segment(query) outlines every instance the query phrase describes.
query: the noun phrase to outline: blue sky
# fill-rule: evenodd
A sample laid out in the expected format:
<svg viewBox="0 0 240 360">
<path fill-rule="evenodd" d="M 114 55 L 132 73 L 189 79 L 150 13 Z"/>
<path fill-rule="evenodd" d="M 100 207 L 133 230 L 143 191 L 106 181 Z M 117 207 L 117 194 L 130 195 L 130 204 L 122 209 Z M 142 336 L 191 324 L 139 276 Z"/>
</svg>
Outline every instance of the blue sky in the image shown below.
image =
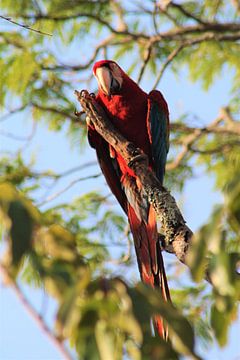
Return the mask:
<svg viewBox="0 0 240 360">
<path fill-rule="evenodd" d="M 63 358 L 41 332 L 33 321 L 27 314 L 11 289 L 1 285 L 0 290 L 0 360 L 58 360 Z M 186 112 L 197 114 L 202 124 L 206 124 L 216 118 L 220 107 L 228 104 L 229 97 L 231 73 L 224 73 L 207 92 L 203 92 L 199 83 L 191 83 L 188 79 L 187 72 L 183 69 L 177 78 L 168 72 L 163 77 L 160 87 L 168 102 L 172 119 Z M 58 173 L 65 170 L 95 159 L 94 151 L 88 149 L 81 156 L 78 147 L 72 148 L 66 136 L 67 125 L 59 133 L 49 132 L 46 125 L 38 124 L 36 134 L 31 145 L 24 150 L 24 157 L 30 160 L 31 152 L 35 153 L 36 162 L 35 169 L 40 170 L 46 170 L 50 168 Z M 177 197 L 189 226 L 195 230 L 207 220 L 214 203 L 221 201 L 221 196 L 214 189 L 214 180 L 203 173 L 202 169 L 195 169 L 195 178 L 188 181 L 183 195 Z M 210 350 L 200 349 L 201 353 L 206 360 L 236 360 L 240 358 L 240 344 L 238 340 L 240 332 L 239 320 L 231 329 L 228 346 L 224 349 L 220 349 L 215 343 Z M 31 132 L 31 122 L 26 112 L 0 124 L 0 131 L 10 132 L 19 135 L 25 135 Z M 76 184 L 55 201 L 69 201 L 85 192 L 98 189 L 105 189 L 105 181 L 102 178 Z M 39 311 L 43 300 L 42 292 L 25 287 L 26 294 Z M 13 151 L 20 145 L 17 141 L 1 136 L 0 141 L 0 148 Z M 52 194 L 62 189 L 77 176 L 73 174 L 65 179 L 52 190 Z M 50 324 L 55 309 L 54 303 L 50 301 L 47 318 Z M 148 77 L 144 77 L 143 86 L 144 90 L 150 90 L 151 86 Z M 96 168 L 90 168 L 87 173 L 96 173 Z M 73 103 L 75 103 L 74 95 L 72 95 Z"/>
</svg>

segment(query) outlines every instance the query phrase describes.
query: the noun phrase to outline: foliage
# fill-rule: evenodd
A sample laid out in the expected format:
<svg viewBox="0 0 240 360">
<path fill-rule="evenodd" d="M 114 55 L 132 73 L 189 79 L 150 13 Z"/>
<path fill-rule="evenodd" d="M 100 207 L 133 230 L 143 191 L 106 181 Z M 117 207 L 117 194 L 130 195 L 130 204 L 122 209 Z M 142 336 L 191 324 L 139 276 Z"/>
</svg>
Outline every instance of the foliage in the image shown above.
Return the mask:
<svg viewBox="0 0 240 360">
<path fill-rule="evenodd" d="M 124 353 L 131 359 L 178 359 L 183 353 L 198 358 L 194 348 L 194 337 L 208 343 L 212 335 L 222 347 L 227 343 L 229 327 L 237 315 L 240 291 L 238 267 L 240 259 L 239 235 L 240 231 L 239 140 L 240 131 L 239 114 L 239 52 L 240 26 L 237 18 L 239 10 L 234 2 L 222 1 L 185 1 L 182 5 L 170 1 L 168 6 L 155 1 L 141 2 L 104 0 L 98 1 L 60 0 L 22 1 L 1 0 L 2 15 L 53 35 L 49 37 L 24 29 L 0 19 L 5 25 L 0 33 L 0 103 L 2 114 L 1 122 L 10 122 L 12 117 L 22 116 L 36 124 L 46 123 L 50 131 L 60 132 L 65 128 L 70 144 L 81 149 L 83 162 L 78 168 L 57 173 L 52 170 L 36 170 L 34 156 L 29 161 L 20 147 L 16 152 L 5 151 L 0 160 L 1 183 L 0 187 L 1 233 L 6 251 L 0 262 L 15 281 L 27 282 L 31 286 L 42 288 L 59 302 L 55 325 L 57 339 L 67 339 L 81 359 L 121 359 Z M 108 195 L 95 191 L 79 196 L 73 201 L 51 203 L 43 190 L 45 183 L 60 184 L 71 172 L 77 174 L 91 166 L 84 159 L 86 129 L 84 120 L 77 122 L 74 115 L 73 88 L 95 88 L 96 84 L 92 82 L 91 67 L 96 59 L 109 55 L 123 64 L 140 85 L 146 78 L 152 81 L 148 88 L 157 87 L 166 70 L 177 75 L 182 67 L 193 81 L 200 82 L 206 90 L 226 71 L 232 74 L 231 99 L 227 107 L 221 109 L 217 119 L 210 119 L 205 127 L 193 126 L 196 122 L 193 114 L 183 114 L 172 123 L 172 135 L 166 183 L 170 190 L 183 191 L 186 180 L 194 176 L 196 167 L 200 166 L 215 179 L 216 187 L 223 195 L 222 204 L 217 204 L 207 222 L 196 234 L 187 259 L 193 280 L 201 284 L 192 287 L 174 280 L 172 294 L 174 306 L 163 303 L 158 292 L 111 274 L 131 267 L 131 256 L 122 264 L 123 255 L 115 266 L 112 261 L 113 252 L 111 245 L 120 246 L 126 235 L 126 221 L 111 202 Z M 169 342 L 164 342 L 151 335 L 149 320 L 156 313 L 161 315 L 169 327 Z M 206 271 L 213 287 L 203 285 Z M 76 179 L 82 181 L 91 178 L 92 174 Z M 34 136 L 26 141 L 34 142 Z"/>
</svg>

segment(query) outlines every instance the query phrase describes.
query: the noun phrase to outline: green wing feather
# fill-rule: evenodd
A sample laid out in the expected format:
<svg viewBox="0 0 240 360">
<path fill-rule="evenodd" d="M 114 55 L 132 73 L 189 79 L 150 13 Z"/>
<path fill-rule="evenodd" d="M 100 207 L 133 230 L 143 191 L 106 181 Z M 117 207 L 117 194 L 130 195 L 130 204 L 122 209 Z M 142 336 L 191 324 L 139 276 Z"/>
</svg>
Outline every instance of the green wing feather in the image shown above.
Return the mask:
<svg viewBox="0 0 240 360">
<path fill-rule="evenodd" d="M 149 94 L 148 101 L 148 112 L 147 123 L 149 135 L 150 140 L 152 148 L 153 165 L 157 176 L 160 182 L 163 183 L 163 178 L 164 178 L 167 155 L 169 148 L 169 118 L 168 107 L 166 102 L 162 95 L 159 91 L 154 90 Z"/>
</svg>

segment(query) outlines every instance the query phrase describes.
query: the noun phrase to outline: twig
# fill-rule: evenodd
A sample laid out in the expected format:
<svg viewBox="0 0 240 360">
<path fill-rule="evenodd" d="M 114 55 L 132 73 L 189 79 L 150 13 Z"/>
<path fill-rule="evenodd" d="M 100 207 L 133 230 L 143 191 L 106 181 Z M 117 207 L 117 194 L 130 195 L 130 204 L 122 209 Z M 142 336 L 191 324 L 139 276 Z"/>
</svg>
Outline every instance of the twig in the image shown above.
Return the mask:
<svg viewBox="0 0 240 360">
<path fill-rule="evenodd" d="M 179 130 L 183 132 L 189 134 L 181 139 L 181 144 L 183 147 L 182 151 L 178 154 L 174 161 L 166 165 L 166 169 L 169 171 L 177 168 L 190 151 L 197 153 L 206 154 L 212 154 L 218 152 L 222 150 L 227 151 L 230 147 L 235 146 L 239 143 L 238 139 L 216 147 L 212 149 L 206 150 L 202 150 L 194 148 L 193 145 L 201 136 L 208 134 L 229 134 L 239 136 L 240 134 L 240 123 L 236 121 L 232 118 L 231 114 L 228 108 L 221 108 L 219 116 L 206 127 L 202 128 L 195 128 L 189 127 L 183 124 L 174 124 L 174 123 L 170 125 L 172 130 Z M 225 124 L 221 125 L 222 121 Z"/>
<path fill-rule="evenodd" d="M 24 105 L 23 105 L 15 109 L 11 110 L 9 110 L 9 112 L 1 117 L 0 118 L 0 122 L 4 122 L 5 121 L 11 116 L 26 109 L 28 105 L 28 104 Z"/>
<path fill-rule="evenodd" d="M 101 49 L 105 49 L 107 45 L 111 43 L 111 42 L 114 38 L 114 36 L 115 35 L 111 34 L 97 45 L 92 55 L 86 63 L 73 65 L 67 64 L 60 64 L 53 66 L 42 66 L 42 69 L 45 70 L 55 71 L 56 70 L 64 70 L 79 71 L 88 69 L 94 62 L 96 59 Z"/>
<path fill-rule="evenodd" d="M 76 179 L 71 182 L 65 187 L 59 191 L 52 195 L 48 197 L 44 200 L 37 204 L 37 206 L 41 206 L 55 199 L 61 195 L 72 187 L 79 182 L 84 181 L 91 179 L 97 178 L 101 176 L 101 174 L 94 174 L 96 175 L 92 175 Z"/>
<path fill-rule="evenodd" d="M 189 150 L 194 142 L 198 139 L 204 134 L 206 134 L 206 128 L 200 129 L 202 128 L 195 128 L 194 131 L 184 138 L 182 142 L 183 148 L 182 150 L 175 159 L 173 163 L 168 163 L 166 167 L 167 170 L 171 170 L 176 169 L 188 153 Z M 222 120 L 222 116 L 220 116 L 212 122 L 208 127 L 209 131 L 213 126 L 213 128 L 217 126 Z"/>
<path fill-rule="evenodd" d="M 205 41 L 232 41 L 239 40 L 240 38 L 240 25 L 239 28 L 239 32 L 238 32 L 234 34 L 226 34 L 206 33 L 201 35 L 201 36 L 190 39 L 179 38 L 175 38 L 174 32 L 172 32 L 172 37 L 168 40 L 181 40 L 182 42 L 179 46 L 170 53 L 162 67 L 160 71 L 154 84 L 153 89 L 155 89 L 158 85 L 162 77 L 164 72 L 168 66 L 181 51 L 185 48 L 190 47 L 196 45 Z M 155 40 L 152 40 L 153 43 L 157 42 L 162 39 L 168 39 L 169 33 L 162 33 L 155 37 Z M 185 33 L 186 29 L 188 28 L 183 28 L 182 33 Z M 180 29 L 178 33 L 176 30 L 176 34 L 181 33 Z M 201 33 L 200 29 L 199 30 Z"/>
<path fill-rule="evenodd" d="M 127 250 L 126 254 L 119 259 L 111 259 L 106 262 L 109 263 L 116 265 L 119 265 L 125 263 L 129 261 L 131 257 L 131 248 L 132 242 L 129 236 L 130 234 L 130 227 L 128 223 L 124 232 L 124 238 L 127 238 Z"/>
<path fill-rule="evenodd" d="M 14 140 L 20 141 L 24 141 L 29 142 L 33 137 L 36 131 L 37 126 L 37 122 L 33 121 L 33 125 L 30 134 L 26 136 L 19 136 L 9 132 L 0 131 L 0 135 L 6 137 L 7 137 Z"/>
<path fill-rule="evenodd" d="M 167 59 L 160 70 L 160 71 L 153 86 L 153 90 L 156 89 L 162 77 L 164 72 L 168 66 L 179 53 L 183 48 L 185 46 L 182 44 L 177 48 L 172 51 L 167 58 Z"/>
<path fill-rule="evenodd" d="M 46 111 L 61 115 L 66 118 L 68 118 L 74 121 L 76 120 L 76 116 L 72 113 L 72 114 L 63 110 L 58 109 L 60 108 L 56 108 L 49 106 L 44 106 L 35 102 L 32 102 L 29 104 L 36 108 L 43 111 Z M 80 122 L 77 123 L 80 125 Z"/>
<path fill-rule="evenodd" d="M 25 24 L 21 24 L 17 22 L 12 20 L 10 17 L 6 17 L 2 15 L 0 15 L 0 19 L 1 18 L 13 24 L 21 27 L 30 31 L 32 31 L 42 35 L 52 36 L 53 35 L 48 33 L 35 29 L 31 28 L 30 26 Z"/>
<path fill-rule="evenodd" d="M 205 25 L 208 23 L 198 17 L 194 14 L 189 12 L 189 11 L 185 9 L 183 5 L 175 3 L 176 2 L 170 1 L 172 2 L 168 5 L 171 7 L 173 7 L 177 9 L 188 18 L 195 20 L 196 22 L 200 24 Z"/>
<path fill-rule="evenodd" d="M 141 67 L 140 70 L 139 75 L 137 81 L 137 83 L 141 83 L 140 82 L 145 71 L 147 65 L 150 59 L 152 50 L 152 44 L 150 41 L 146 48 L 144 52 L 143 58 L 143 62 Z"/>
<path fill-rule="evenodd" d="M 36 323 L 39 327 L 43 333 L 53 344 L 59 351 L 62 355 L 64 359 L 68 360 L 72 360 L 72 357 L 64 346 L 62 341 L 55 335 L 45 322 L 42 316 L 37 313 L 37 312 L 29 302 L 27 298 L 24 295 L 17 283 L 13 280 L 6 267 L 0 262 L 0 271 L 2 274 L 3 280 L 7 281 L 11 286 L 17 297 L 25 309 L 31 317 Z"/>
<path fill-rule="evenodd" d="M 187 136 L 184 140 L 183 144 L 183 148 L 181 152 L 180 152 L 172 163 L 168 163 L 166 167 L 166 170 L 172 170 L 177 168 L 181 162 L 185 157 L 188 153 L 190 147 L 202 134 L 202 133 L 201 129 L 195 129 L 195 131 L 191 134 Z"/>
<path fill-rule="evenodd" d="M 53 178 L 54 180 L 58 180 L 62 178 L 72 174 L 79 171 L 84 170 L 89 167 L 91 167 L 98 164 L 97 163 L 96 161 L 90 161 L 81 165 L 74 167 L 62 172 L 63 173 L 55 173 L 47 171 L 40 172 L 36 171 L 32 171 L 29 175 L 29 177 L 34 178 Z"/>
</svg>

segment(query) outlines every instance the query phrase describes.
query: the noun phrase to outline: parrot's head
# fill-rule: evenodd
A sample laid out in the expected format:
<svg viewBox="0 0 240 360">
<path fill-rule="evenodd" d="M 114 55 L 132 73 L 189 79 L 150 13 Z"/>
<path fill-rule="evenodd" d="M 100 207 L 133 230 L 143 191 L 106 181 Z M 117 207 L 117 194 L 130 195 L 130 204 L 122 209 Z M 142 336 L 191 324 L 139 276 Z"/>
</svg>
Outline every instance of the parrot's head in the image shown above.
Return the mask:
<svg viewBox="0 0 240 360">
<path fill-rule="evenodd" d="M 93 73 L 97 80 L 98 84 L 99 91 L 103 92 L 104 94 L 108 96 L 120 94 L 122 86 L 125 73 L 123 71 L 117 64 L 117 63 L 111 60 L 102 60 L 97 62 L 96 62 L 93 68 Z"/>
</svg>

